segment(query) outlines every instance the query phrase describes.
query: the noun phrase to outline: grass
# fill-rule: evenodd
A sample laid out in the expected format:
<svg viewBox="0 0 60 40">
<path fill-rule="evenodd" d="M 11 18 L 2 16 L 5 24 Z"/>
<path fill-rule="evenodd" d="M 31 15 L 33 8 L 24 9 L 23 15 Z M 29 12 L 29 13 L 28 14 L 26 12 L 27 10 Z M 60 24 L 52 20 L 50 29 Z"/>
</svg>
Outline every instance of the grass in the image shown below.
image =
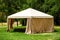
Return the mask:
<svg viewBox="0 0 60 40">
<path fill-rule="evenodd" d="M 26 33 L 19 31 L 21 32 L 17 31 L 19 32 L 15 31 L 6 32 L 8 31 L 6 31 L 7 27 L 2 26 L 4 27 L 0 26 L 0 40 L 60 40 L 60 27 L 59 26 L 55 26 L 54 28 L 55 32 L 51 33 L 45 33 L 33 34 L 24 34 Z M 21 26 L 23 27 L 18 26 L 20 27 L 15 27 L 14 30 L 17 30 L 17 28 L 22 28 L 22 29 L 26 27 Z"/>
</svg>

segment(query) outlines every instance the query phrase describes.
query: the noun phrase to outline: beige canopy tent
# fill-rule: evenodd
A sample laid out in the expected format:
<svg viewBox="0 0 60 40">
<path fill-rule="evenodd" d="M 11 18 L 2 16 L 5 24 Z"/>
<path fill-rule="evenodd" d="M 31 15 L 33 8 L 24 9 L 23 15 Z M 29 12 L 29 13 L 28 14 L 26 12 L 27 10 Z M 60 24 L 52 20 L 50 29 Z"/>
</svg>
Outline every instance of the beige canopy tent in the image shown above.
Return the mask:
<svg viewBox="0 0 60 40">
<path fill-rule="evenodd" d="M 13 21 L 13 19 L 16 18 L 27 18 L 27 22 L 26 29 L 25 33 L 29 34 L 36 33 L 48 32 L 52 32 L 53 30 L 54 23 L 53 18 L 53 16 L 49 15 L 44 13 L 31 8 L 29 8 L 27 9 L 22 11 L 11 15 L 10 16 L 9 15 L 7 19 L 8 27 L 8 31 L 14 27 L 12 27 Z"/>
</svg>

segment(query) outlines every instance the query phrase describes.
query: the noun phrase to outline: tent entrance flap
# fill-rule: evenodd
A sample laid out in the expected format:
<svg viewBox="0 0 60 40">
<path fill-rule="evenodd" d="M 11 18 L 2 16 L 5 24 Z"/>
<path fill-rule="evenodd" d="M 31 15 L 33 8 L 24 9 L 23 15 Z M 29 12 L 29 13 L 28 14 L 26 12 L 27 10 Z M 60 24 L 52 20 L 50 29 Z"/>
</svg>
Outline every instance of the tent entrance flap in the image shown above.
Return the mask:
<svg viewBox="0 0 60 40">
<path fill-rule="evenodd" d="M 7 31 L 9 31 L 11 29 L 13 29 L 13 19 L 9 18 L 10 19 L 7 19 L 8 30 Z"/>
<path fill-rule="evenodd" d="M 31 23 L 32 19 L 33 18 L 27 18 L 27 22 L 26 29 L 25 33 L 27 34 L 31 34 L 32 32 L 32 27 L 31 29 L 32 25 L 32 21 Z"/>
</svg>

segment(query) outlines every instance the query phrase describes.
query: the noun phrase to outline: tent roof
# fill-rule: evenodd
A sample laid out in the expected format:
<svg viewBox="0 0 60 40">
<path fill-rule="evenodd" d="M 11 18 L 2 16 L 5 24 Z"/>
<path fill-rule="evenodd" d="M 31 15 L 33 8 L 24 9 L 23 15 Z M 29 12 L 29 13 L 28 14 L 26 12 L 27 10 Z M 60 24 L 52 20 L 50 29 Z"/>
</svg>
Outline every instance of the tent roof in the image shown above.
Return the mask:
<svg viewBox="0 0 60 40">
<path fill-rule="evenodd" d="M 18 12 L 7 17 L 10 18 L 53 18 L 53 16 L 49 15 L 44 13 L 31 8 L 28 8 L 28 9 Z"/>
</svg>

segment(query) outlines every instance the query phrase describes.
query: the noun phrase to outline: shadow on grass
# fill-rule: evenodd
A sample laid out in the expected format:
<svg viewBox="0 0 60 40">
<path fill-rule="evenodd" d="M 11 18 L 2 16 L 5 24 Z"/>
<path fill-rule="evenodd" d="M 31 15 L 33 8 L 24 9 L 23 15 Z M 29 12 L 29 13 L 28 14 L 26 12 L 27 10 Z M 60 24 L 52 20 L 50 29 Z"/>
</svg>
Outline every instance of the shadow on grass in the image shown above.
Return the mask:
<svg viewBox="0 0 60 40">
<path fill-rule="evenodd" d="M 13 32 L 25 32 L 26 28 L 26 27 L 22 28 L 15 28 L 14 27 Z M 60 32 L 60 29 L 54 29 L 53 33 L 54 32 Z"/>
<path fill-rule="evenodd" d="M 25 32 L 25 29 L 27 28 L 14 28 L 13 32 Z"/>
<path fill-rule="evenodd" d="M 14 28 L 13 32 L 25 32 L 25 29 L 27 28 Z M 54 29 L 54 32 L 59 32 L 59 31 Z"/>
<path fill-rule="evenodd" d="M 54 32 L 58 32 L 58 30 L 54 30 Z"/>
<path fill-rule="evenodd" d="M 59 38 L 55 40 L 60 40 L 60 38 Z"/>
</svg>

